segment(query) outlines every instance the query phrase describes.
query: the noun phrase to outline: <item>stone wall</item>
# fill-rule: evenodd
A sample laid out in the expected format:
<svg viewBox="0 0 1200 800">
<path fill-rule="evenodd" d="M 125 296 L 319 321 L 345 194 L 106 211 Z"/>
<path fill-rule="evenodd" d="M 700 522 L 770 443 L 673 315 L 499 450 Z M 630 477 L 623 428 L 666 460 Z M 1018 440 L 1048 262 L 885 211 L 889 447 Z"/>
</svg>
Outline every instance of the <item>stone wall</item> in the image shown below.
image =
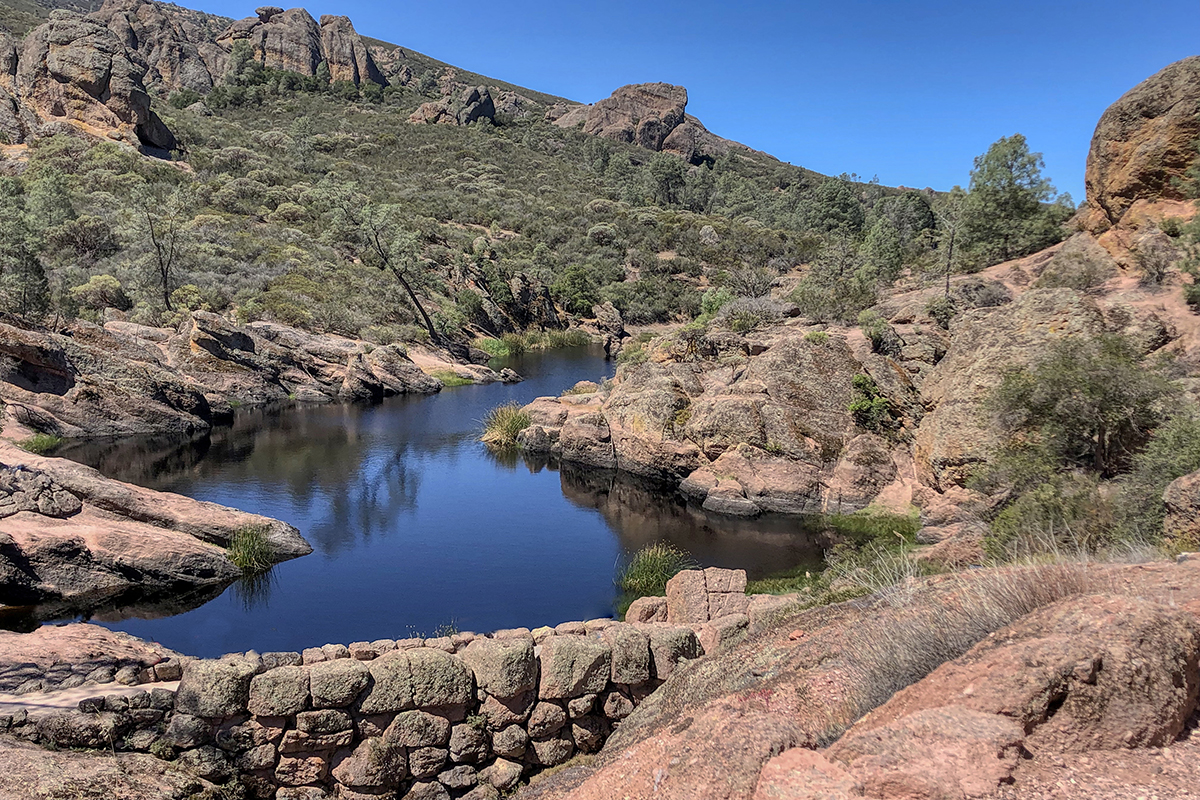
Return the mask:
<svg viewBox="0 0 1200 800">
<path fill-rule="evenodd" d="M 577 753 L 598 751 L 611 731 L 682 662 L 703 655 L 694 627 L 661 622 L 636 624 L 597 620 L 534 630 L 521 629 L 426 639 L 386 640 L 311 648 L 301 653 L 236 654 L 213 660 L 182 659 L 182 680 L 131 694 L 88 697 L 76 710 L 0 718 L 0 728 L 45 745 L 141 751 L 175 761 L 198 776 L 219 783 L 240 779 L 257 797 L 293 800 L 392 798 L 496 798 L 531 773 L 563 763 Z"/>
</svg>

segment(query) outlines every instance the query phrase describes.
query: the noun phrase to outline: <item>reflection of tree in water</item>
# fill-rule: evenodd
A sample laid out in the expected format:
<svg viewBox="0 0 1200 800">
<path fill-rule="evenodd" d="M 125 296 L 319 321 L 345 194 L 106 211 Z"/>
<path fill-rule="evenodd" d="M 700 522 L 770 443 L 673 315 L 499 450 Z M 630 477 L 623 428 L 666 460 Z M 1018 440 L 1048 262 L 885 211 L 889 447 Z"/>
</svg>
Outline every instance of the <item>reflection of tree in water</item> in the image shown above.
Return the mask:
<svg viewBox="0 0 1200 800">
<path fill-rule="evenodd" d="M 329 497 L 328 508 L 325 520 L 312 526 L 308 532 L 310 541 L 324 553 L 333 554 L 353 546 L 356 531 L 366 540 L 376 533 L 386 533 L 394 527 L 396 519 L 402 512 L 415 510 L 421 479 L 420 471 L 413 468 L 405 447 L 390 455 L 375 469 L 374 458 L 354 476 L 356 480 L 346 482 L 343 490 Z"/>
<path fill-rule="evenodd" d="M 825 549 L 831 544 L 822 531 L 804 518 L 765 515 L 752 519 L 734 518 L 710 514 L 689 503 L 671 487 L 624 473 L 564 463 L 559 468 L 564 497 L 579 507 L 597 509 L 616 535 L 622 548 L 629 554 L 657 541 L 667 541 L 690 554 L 704 566 L 715 565 L 746 569 L 751 579 L 805 564 L 819 570 Z"/>
<path fill-rule="evenodd" d="M 328 406 L 278 406 L 239 413 L 232 424 L 195 437 L 135 437 L 76 445 L 62 455 L 98 468 L 108 476 L 155 488 L 186 492 L 191 485 L 219 475 L 224 482 L 231 480 L 283 493 L 314 520 L 303 532 L 313 546 L 327 555 L 350 547 L 359 533 L 364 537 L 388 530 L 400 512 L 414 508 L 421 478 L 408 456 L 410 445 L 408 437 L 386 437 L 369 446 L 361 424 L 366 405 L 332 405 Z"/>
</svg>

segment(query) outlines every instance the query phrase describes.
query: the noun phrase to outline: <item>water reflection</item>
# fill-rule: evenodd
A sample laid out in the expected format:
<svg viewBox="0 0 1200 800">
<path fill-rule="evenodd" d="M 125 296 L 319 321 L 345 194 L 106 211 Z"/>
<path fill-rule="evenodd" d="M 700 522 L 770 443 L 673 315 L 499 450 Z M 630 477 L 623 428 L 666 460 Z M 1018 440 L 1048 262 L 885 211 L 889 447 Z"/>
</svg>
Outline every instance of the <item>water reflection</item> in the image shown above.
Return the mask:
<svg viewBox="0 0 1200 800">
<path fill-rule="evenodd" d="M 402 637 L 412 630 L 430 631 L 452 618 L 465 631 L 541 625 L 610 614 L 617 592 L 612 579 L 625 554 L 663 538 L 688 551 L 703 565 L 742 567 L 754 576 L 801 564 L 817 565 L 825 542 L 794 520 L 742 521 L 711 517 L 670 491 L 611 472 L 552 464 L 548 459 L 492 452 L 477 442 L 478 423 L 492 406 L 553 394 L 581 379 L 605 379 L 612 370 L 597 351 L 578 349 L 525 356 L 512 365 L 528 379 L 522 384 L 460 387 L 429 398 L 394 398 L 377 405 L 282 406 L 239 413 L 232 424 L 195 438 L 153 437 L 81 444 L 60 453 L 117 478 L 283 519 L 297 526 L 316 549 L 312 555 L 276 566 L 262 577 L 237 581 L 231 589 L 166 598 L 122 598 L 90 611 L 91 619 L 202 657 L 240 650 L 296 650 L 316 644 Z M 80 614 L 79 608 L 47 607 L 31 611 L 35 619 L 58 619 Z"/>
</svg>

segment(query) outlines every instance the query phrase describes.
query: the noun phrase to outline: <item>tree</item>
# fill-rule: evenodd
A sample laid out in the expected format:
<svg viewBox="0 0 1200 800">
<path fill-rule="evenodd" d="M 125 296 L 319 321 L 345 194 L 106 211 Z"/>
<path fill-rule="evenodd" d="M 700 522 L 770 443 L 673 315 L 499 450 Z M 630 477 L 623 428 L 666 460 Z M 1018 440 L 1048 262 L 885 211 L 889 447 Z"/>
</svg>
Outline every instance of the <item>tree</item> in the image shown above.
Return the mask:
<svg viewBox="0 0 1200 800">
<path fill-rule="evenodd" d="M 870 228 L 863 244 L 862 251 L 866 272 L 863 277 L 872 277 L 880 285 L 891 285 L 899 275 L 903 264 L 903 248 L 899 232 L 893 223 L 887 217 L 880 217 Z"/>
<path fill-rule="evenodd" d="M 1057 192 L 1049 180 L 1041 174 L 1044 164 L 1041 154 L 1031 152 L 1024 136 L 1018 133 L 1010 137 L 1003 137 L 989 147 L 988 151 L 975 159 L 968 195 L 964 205 L 963 224 L 966 242 L 985 264 L 997 263 L 1029 254 L 1055 243 L 1063 237 L 1059 226 L 1065 221 L 1066 206 L 1053 204 Z"/>
<path fill-rule="evenodd" d="M 443 340 L 413 287 L 425 277 L 419 269 L 421 248 L 419 236 L 404 224 L 403 208 L 399 205 L 372 203 L 350 185 L 330 186 L 325 193 L 325 200 L 333 215 L 329 230 L 334 238 L 353 249 L 362 262 L 392 274 L 404 289 L 414 307 L 421 317 L 432 342 L 438 343 Z"/>
<path fill-rule="evenodd" d="M 1105 334 L 1092 338 L 1077 336 L 1060 340 L 1030 366 L 1009 372 L 991 396 L 989 405 L 999 429 L 1009 435 L 1009 456 L 1020 456 L 1026 464 L 1018 471 L 1034 483 L 1061 469 L 1085 469 L 1107 479 L 1128 469 L 1154 429 L 1164 420 L 1163 404 L 1175 391 L 1163 374 L 1142 364 L 1135 343 L 1118 334 Z"/>
<path fill-rule="evenodd" d="M 41 241 L 26 207 L 26 198 L 21 180 L 14 178 L 0 178 L 0 305 L 20 315 L 33 316 L 45 313 L 50 308 L 50 295 L 47 277 L 38 256 L 41 246 Z"/>
<path fill-rule="evenodd" d="M 675 205 L 681 202 L 683 193 L 687 180 L 687 171 L 682 160 L 677 157 L 668 154 L 658 153 L 650 160 L 649 169 L 655 200 L 662 205 Z"/>
<path fill-rule="evenodd" d="M 800 222 L 803 227 L 823 233 L 832 232 L 847 235 L 856 235 L 862 230 L 865 219 L 862 203 L 852 190 L 848 182 L 840 179 L 828 179 L 819 185 L 807 195 L 798 212 Z"/>
<path fill-rule="evenodd" d="M 950 276 L 956 268 L 955 247 L 959 242 L 963 225 L 967 194 L 958 186 L 954 186 L 950 193 L 944 196 L 934 210 L 938 222 L 939 248 L 943 250 L 941 269 L 944 275 L 944 298 L 948 300 L 950 293 Z"/>
<path fill-rule="evenodd" d="M 143 244 L 145 251 L 141 261 L 157 283 L 164 306 L 169 312 L 174 310 L 171 295 L 178 282 L 188 235 L 186 225 L 191 218 L 188 212 L 188 190 L 184 187 L 173 187 L 162 183 L 143 187 L 133 194 L 133 211 L 135 236 Z"/>
</svg>

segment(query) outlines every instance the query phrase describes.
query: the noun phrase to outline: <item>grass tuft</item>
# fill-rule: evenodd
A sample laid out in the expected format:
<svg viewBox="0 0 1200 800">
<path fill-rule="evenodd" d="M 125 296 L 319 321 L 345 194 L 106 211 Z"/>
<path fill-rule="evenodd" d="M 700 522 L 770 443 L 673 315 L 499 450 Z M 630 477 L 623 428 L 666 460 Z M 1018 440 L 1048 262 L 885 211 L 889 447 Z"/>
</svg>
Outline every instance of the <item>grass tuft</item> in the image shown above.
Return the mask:
<svg viewBox="0 0 1200 800">
<path fill-rule="evenodd" d="M 484 416 L 481 440 L 487 444 L 499 447 L 511 447 L 517 445 L 517 435 L 531 424 L 531 419 L 529 413 L 523 410 L 521 406 L 513 402 L 492 409 Z"/>
<path fill-rule="evenodd" d="M 49 434 L 39 433 L 20 442 L 19 446 L 26 451 L 36 455 L 44 455 L 51 452 L 59 446 L 64 440 L 60 437 Z"/>
<path fill-rule="evenodd" d="M 231 537 L 227 550 L 229 559 L 245 573 L 252 574 L 264 572 L 274 564 L 274 550 L 268 539 L 269 528 L 264 525 L 253 525 L 239 528 Z"/>
<path fill-rule="evenodd" d="M 630 604 L 640 597 L 665 595 L 667 582 L 681 571 L 698 568 L 699 564 L 686 552 L 666 542 L 658 542 L 641 549 L 634 554 L 628 563 L 619 573 L 616 581 L 623 593 L 618 602 L 619 615 L 623 617 Z"/>
</svg>

